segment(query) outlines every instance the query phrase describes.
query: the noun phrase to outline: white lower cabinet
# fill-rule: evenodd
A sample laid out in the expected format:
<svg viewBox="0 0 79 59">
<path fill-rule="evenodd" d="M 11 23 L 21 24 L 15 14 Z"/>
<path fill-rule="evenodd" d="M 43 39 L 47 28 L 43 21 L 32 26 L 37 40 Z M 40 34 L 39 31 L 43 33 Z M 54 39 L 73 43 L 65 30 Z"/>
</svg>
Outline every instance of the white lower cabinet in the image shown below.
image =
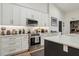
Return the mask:
<svg viewBox="0 0 79 59">
<path fill-rule="evenodd" d="M 41 46 L 44 46 L 44 38 L 45 37 L 41 36 Z"/>
<path fill-rule="evenodd" d="M 6 55 L 10 55 L 18 52 L 21 51 L 28 49 L 28 39 L 26 35 L 22 36 L 16 36 L 18 35 L 14 36 L 8 36 L 0 37 L 0 55 L 3 55 L 1 56 Z"/>
<path fill-rule="evenodd" d="M 2 37 L 1 42 L 1 55 L 7 55 L 14 52 L 16 49 L 16 43 L 14 38 L 12 37 L 7 37 L 9 36 L 5 37 Z"/>
<path fill-rule="evenodd" d="M 1 36 L 0 39 L 0 56 L 1 54 L 1 45 L 2 47 L 1 42 Z"/>
<path fill-rule="evenodd" d="M 15 44 L 16 44 L 15 48 L 16 48 L 15 52 L 20 51 L 21 51 L 21 37 L 19 36 L 15 36 Z"/>
<path fill-rule="evenodd" d="M 24 36 L 23 38 L 22 36 L 22 50 L 28 50 L 28 36 Z"/>
</svg>

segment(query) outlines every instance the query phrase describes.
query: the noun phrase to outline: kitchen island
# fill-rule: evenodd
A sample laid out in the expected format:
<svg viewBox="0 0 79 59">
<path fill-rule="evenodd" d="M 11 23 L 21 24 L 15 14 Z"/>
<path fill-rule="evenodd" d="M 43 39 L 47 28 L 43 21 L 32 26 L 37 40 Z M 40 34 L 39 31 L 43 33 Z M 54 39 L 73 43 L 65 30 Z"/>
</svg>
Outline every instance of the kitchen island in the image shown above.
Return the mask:
<svg viewBox="0 0 79 59">
<path fill-rule="evenodd" d="M 60 36 L 55 36 L 47 37 L 43 38 L 45 39 L 44 48 L 45 46 L 44 55 L 47 56 L 79 56 L 79 35 L 58 35 Z"/>
</svg>

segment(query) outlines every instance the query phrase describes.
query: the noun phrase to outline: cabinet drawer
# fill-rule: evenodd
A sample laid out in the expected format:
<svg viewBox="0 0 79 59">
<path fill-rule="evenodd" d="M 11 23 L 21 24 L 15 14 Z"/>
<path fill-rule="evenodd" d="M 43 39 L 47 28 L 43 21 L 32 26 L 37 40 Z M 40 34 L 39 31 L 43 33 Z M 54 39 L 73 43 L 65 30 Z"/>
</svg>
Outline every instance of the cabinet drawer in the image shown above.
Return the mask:
<svg viewBox="0 0 79 59">
<path fill-rule="evenodd" d="M 4 43 L 2 42 L 6 43 L 4 42 L 9 42 L 10 39 L 8 38 L 2 38 L 1 42 Z"/>
<path fill-rule="evenodd" d="M 5 48 L 1 50 L 1 54 L 3 55 L 7 55 L 13 52 L 15 52 L 16 48 L 14 47 L 8 47 L 10 48 Z"/>
<path fill-rule="evenodd" d="M 14 45 L 3 45 L 2 44 L 1 49 L 12 48 L 16 47 L 16 44 L 12 44 Z"/>
<path fill-rule="evenodd" d="M 15 38 L 11 37 L 4 37 L 6 38 L 2 38 L 1 42 L 4 43 L 15 42 Z"/>
</svg>

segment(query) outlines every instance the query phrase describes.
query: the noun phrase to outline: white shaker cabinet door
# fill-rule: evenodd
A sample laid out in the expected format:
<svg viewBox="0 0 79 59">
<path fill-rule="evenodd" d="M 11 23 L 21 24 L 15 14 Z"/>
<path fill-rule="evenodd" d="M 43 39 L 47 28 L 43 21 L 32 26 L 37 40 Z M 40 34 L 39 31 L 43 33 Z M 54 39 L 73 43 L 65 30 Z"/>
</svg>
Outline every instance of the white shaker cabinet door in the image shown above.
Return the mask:
<svg viewBox="0 0 79 59">
<path fill-rule="evenodd" d="M 26 17 L 32 19 L 32 9 L 30 9 L 26 8 Z"/>
<path fill-rule="evenodd" d="M 48 27 L 49 25 L 49 23 L 48 14 L 44 14 L 44 19 L 45 23 L 44 21 L 44 26 Z"/>
<path fill-rule="evenodd" d="M 14 6 L 13 13 L 13 25 L 18 25 L 16 26 L 20 25 L 21 19 L 21 8 L 19 6 L 13 5 Z"/>
<path fill-rule="evenodd" d="M 40 21 L 38 22 L 40 22 L 40 26 L 43 27 L 44 25 L 45 20 L 44 22 L 44 16 L 42 12 L 40 16 L 41 17 Z"/>
<path fill-rule="evenodd" d="M 26 50 L 27 49 L 28 51 L 28 38 L 27 37 L 23 37 L 22 40 L 22 50 Z"/>
<path fill-rule="evenodd" d="M 48 21 L 49 23 L 48 18 L 48 14 L 42 13 L 41 14 L 40 25 L 41 26 L 48 26 Z"/>
<path fill-rule="evenodd" d="M 15 40 L 16 42 L 16 51 L 15 52 L 21 51 L 21 37 L 17 36 Z"/>
<path fill-rule="evenodd" d="M 22 7 L 21 8 L 21 23 L 19 23 L 23 26 L 26 26 L 26 19 L 28 16 L 27 12 L 28 12 L 26 8 Z"/>
<path fill-rule="evenodd" d="M 31 18 L 35 20 L 38 20 L 39 18 L 39 14 L 37 13 L 40 13 L 34 10 L 31 10 Z"/>
<path fill-rule="evenodd" d="M 2 5 L 0 3 L 0 26 L 1 24 L 2 16 L 1 18 L 2 14 Z"/>
<path fill-rule="evenodd" d="M 1 55 L 1 47 L 2 49 L 1 45 L 2 47 L 1 43 L 1 39 L 2 39 L 0 36 L 0 57 Z"/>
<path fill-rule="evenodd" d="M 41 45 L 44 46 L 44 38 L 45 37 L 41 36 Z"/>
<path fill-rule="evenodd" d="M 7 3 L 8 4 L 2 4 L 2 9 L 3 7 L 2 12 L 2 25 L 11 25 L 12 23 L 13 17 L 12 19 L 13 13 L 13 6 L 12 5 Z"/>
</svg>

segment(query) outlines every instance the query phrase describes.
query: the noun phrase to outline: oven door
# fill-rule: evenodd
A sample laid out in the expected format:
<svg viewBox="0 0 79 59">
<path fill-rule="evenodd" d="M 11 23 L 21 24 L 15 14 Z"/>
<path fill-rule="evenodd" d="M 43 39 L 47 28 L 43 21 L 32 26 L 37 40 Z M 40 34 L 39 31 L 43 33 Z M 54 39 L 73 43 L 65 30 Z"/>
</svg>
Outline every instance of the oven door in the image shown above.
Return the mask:
<svg viewBox="0 0 79 59">
<path fill-rule="evenodd" d="M 31 37 L 30 42 L 31 40 L 30 44 L 31 46 L 35 45 L 40 44 L 41 40 L 41 37 L 37 36 L 33 36 L 35 37 Z"/>
</svg>

